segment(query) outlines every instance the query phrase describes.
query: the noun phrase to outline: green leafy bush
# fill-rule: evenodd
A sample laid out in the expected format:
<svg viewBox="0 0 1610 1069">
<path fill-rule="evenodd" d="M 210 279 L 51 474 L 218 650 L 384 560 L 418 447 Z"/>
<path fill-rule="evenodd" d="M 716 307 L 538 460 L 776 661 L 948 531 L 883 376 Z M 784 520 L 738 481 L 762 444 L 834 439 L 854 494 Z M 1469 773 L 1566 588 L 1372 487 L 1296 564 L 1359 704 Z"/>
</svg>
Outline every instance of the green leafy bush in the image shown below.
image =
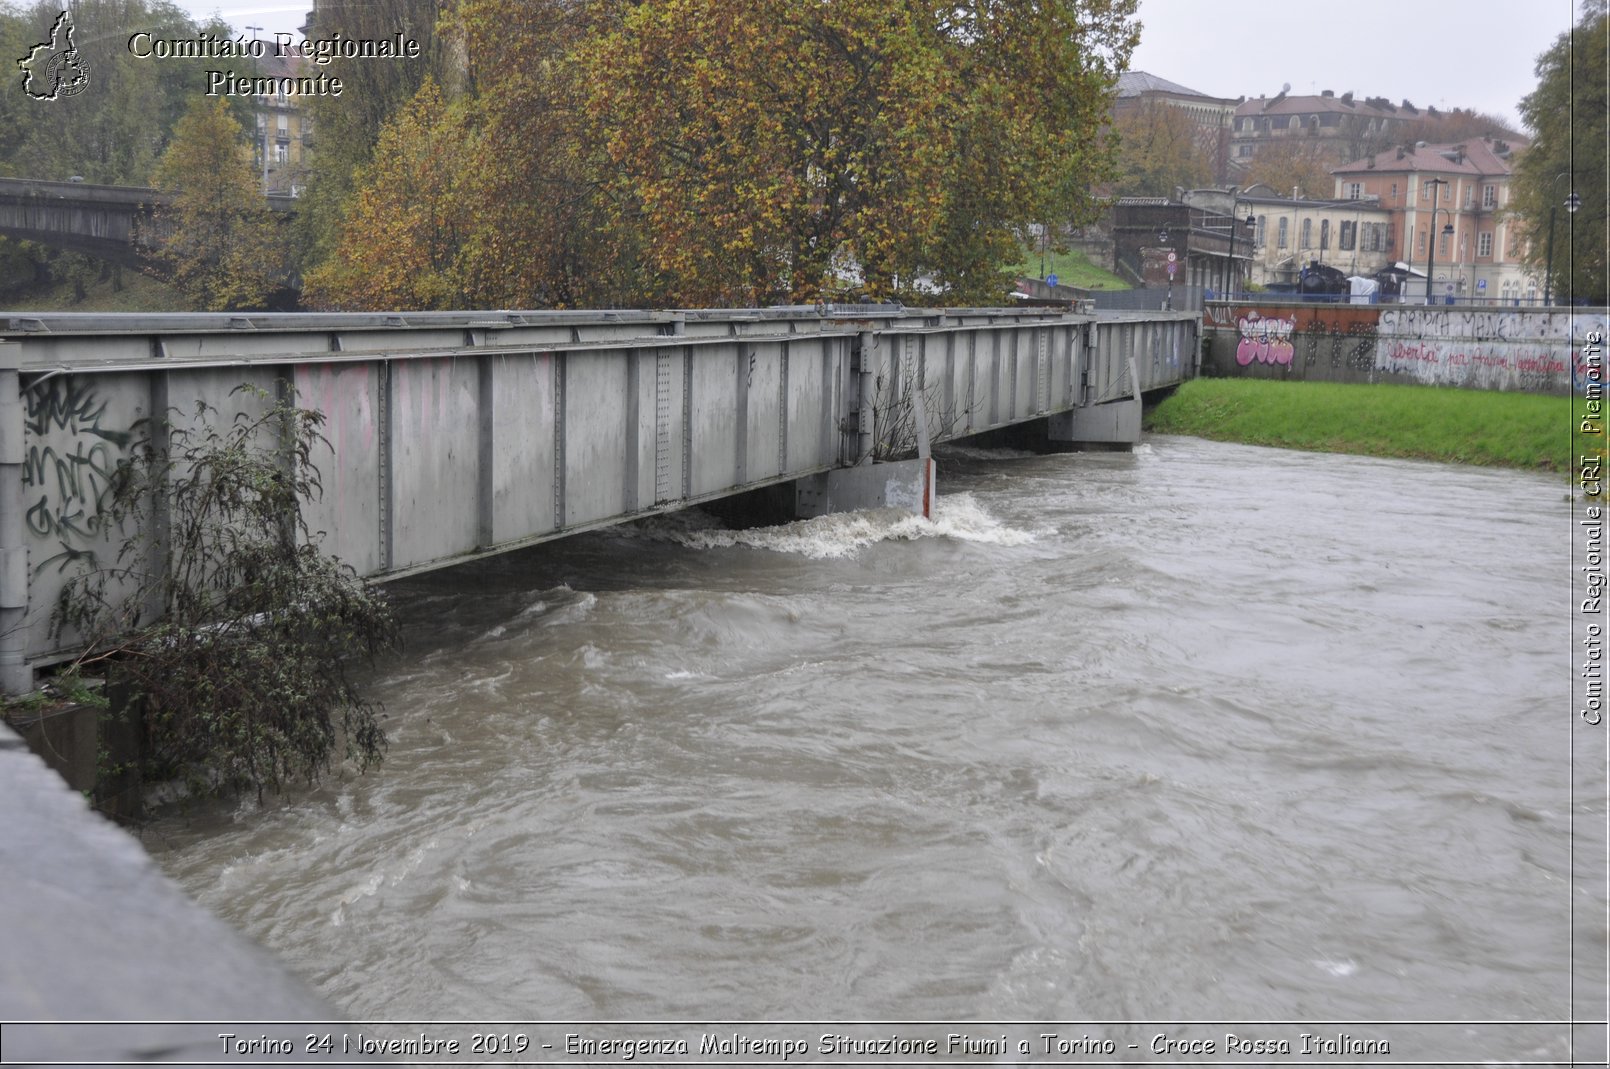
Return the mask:
<svg viewBox="0 0 1610 1069">
<path fill-rule="evenodd" d="M 350 668 L 396 645 L 400 633 L 384 596 L 319 547 L 319 535 L 309 530 L 301 508 L 323 492 L 312 458 L 324 416 L 244 385 L 248 409 L 221 427 L 217 411 L 199 403 L 193 418 L 141 424 L 138 437 L 111 482 L 102 531 L 119 546 L 113 566 L 85 569 L 64 588 L 53 619 L 57 634 L 77 638 L 85 647 L 79 664 L 108 661 L 141 713 L 147 775 L 184 779 L 195 793 L 277 790 L 294 781 L 314 782 L 329 767 L 339 739 L 361 771 L 382 760 L 386 742 L 377 707 L 362 696 Z"/>
</svg>

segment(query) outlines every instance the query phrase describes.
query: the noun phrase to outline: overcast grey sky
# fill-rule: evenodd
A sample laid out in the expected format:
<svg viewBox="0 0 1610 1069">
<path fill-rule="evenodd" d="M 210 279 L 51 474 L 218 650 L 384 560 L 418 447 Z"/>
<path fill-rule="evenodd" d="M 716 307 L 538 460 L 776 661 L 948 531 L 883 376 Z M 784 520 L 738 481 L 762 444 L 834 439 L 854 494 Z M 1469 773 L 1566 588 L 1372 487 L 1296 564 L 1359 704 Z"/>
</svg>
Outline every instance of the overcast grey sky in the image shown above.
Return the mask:
<svg viewBox="0 0 1610 1069">
<path fill-rule="evenodd" d="M 1536 87 L 1535 59 L 1575 22 L 1575 0 L 1461 0 L 1456 4 L 1425 0 L 1347 0 L 1340 2 L 1285 0 L 1140 0 L 1141 40 L 1130 69 L 1146 71 L 1211 96 L 1273 96 L 1288 82 L 1293 94 L 1352 91 L 1356 96 L 1384 96 L 1396 103 L 1406 98 L 1419 107 L 1468 108 L 1497 115 L 1519 124 L 1519 101 Z"/>
<path fill-rule="evenodd" d="M 1461 0 L 1457 3 L 1417 0 L 1140 0 L 1143 37 L 1130 65 L 1215 97 L 1273 95 L 1289 82 L 1293 93 L 1316 93 L 1326 89 L 1444 108 L 1462 107 L 1495 114 L 1519 124 L 1518 101 L 1535 87 L 1535 58 L 1575 21 L 1575 0 Z M 186 6 L 200 16 L 216 11 L 242 33 L 247 25 L 263 25 L 265 34 L 296 31 L 310 5 L 251 2 L 209 4 L 192 0 Z"/>
</svg>

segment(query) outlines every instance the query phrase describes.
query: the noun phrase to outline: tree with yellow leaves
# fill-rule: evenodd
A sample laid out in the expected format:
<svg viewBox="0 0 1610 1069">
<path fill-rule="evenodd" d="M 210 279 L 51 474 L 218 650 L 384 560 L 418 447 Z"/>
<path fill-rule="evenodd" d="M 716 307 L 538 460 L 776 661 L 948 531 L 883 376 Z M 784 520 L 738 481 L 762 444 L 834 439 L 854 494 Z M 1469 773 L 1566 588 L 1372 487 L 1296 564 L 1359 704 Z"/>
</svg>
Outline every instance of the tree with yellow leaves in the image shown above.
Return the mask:
<svg viewBox="0 0 1610 1069">
<path fill-rule="evenodd" d="M 371 163 L 361 170 L 331 257 L 306 274 L 303 301 L 314 307 L 353 309 L 446 309 L 470 307 L 476 304 L 465 249 L 482 216 L 475 186 L 479 158 L 476 133 L 467 116 L 464 102 L 447 103 L 434 81 L 428 79 L 414 97 L 382 129 Z"/>
<path fill-rule="evenodd" d="M 1031 223 L 1087 223 L 1098 209 L 1090 190 L 1112 174 L 1113 147 L 1103 128 L 1113 85 L 1136 42 L 1135 0 L 843 0 L 812 4 L 781 0 L 461 0 L 443 31 L 462 43 L 461 93 L 449 102 L 426 90 L 387 130 L 345 213 L 348 227 L 333 257 L 309 276 L 310 294 L 327 307 L 750 305 L 821 299 L 847 292 L 908 299 L 996 302 Z"/>
<path fill-rule="evenodd" d="M 261 307 L 285 281 L 289 264 L 277 221 L 267 203 L 252 162 L 252 152 L 226 100 L 199 97 L 176 125 L 172 141 L 154 171 L 154 184 L 172 199 L 155 212 L 155 258 L 171 282 L 191 297 L 202 310 L 219 311 Z"/>
<path fill-rule="evenodd" d="M 586 42 L 580 55 L 589 134 L 606 154 L 617 217 L 636 212 L 651 262 L 685 303 L 754 303 L 811 299 L 847 286 L 875 296 L 943 295 L 950 298 L 994 300 L 1001 290 L 997 265 L 1009 261 L 1029 223 L 1049 219 L 1083 222 L 1094 210 L 1088 186 L 1110 173 L 1111 151 L 1098 132 L 1113 80 L 1136 42 L 1131 0 L 929 3 L 918 0 L 840 0 L 831 4 L 800 4 L 785 0 L 661 0 L 629 7 L 614 26 Z"/>
</svg>

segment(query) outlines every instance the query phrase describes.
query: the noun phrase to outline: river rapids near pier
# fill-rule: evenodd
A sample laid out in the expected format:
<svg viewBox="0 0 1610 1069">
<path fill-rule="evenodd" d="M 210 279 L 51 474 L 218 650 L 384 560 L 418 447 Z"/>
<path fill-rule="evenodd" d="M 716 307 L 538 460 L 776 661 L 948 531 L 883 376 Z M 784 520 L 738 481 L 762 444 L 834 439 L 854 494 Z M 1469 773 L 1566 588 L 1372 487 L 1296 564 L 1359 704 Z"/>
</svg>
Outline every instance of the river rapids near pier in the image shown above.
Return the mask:
<svg viewBox="0 0 1610 1069">
<path fill-rule="evenodd" d="M 959 447 L 942 455 L 936 522 L 876 511 L 736 532 L 697 512 L 664 516 L 392 584 L 406 624 L 407 653 L 380 667 L 369 689 L 385 705 L 391 748 L 382 768 L 275 801 L 165 818 L 143 833 L 159 864 L 200 901 L 266 947 L 352 1019 L 402 1021 L 1412 1021 L 1393 1050 L 1424 1060 L 1454 1021 L 1556 1021 L 1602 1004 L 1603 861 L 1580 831 L 1603 823 L 1603 764 L 1572 758 L 1571 500 L 1556 476 L 1153 437 L 1131 454 L 1030 455 Z M 1563 1041 L 1499 1027 L 1482 1040 L 1484 1059 L 1564 1057 Z"/>
</svg>

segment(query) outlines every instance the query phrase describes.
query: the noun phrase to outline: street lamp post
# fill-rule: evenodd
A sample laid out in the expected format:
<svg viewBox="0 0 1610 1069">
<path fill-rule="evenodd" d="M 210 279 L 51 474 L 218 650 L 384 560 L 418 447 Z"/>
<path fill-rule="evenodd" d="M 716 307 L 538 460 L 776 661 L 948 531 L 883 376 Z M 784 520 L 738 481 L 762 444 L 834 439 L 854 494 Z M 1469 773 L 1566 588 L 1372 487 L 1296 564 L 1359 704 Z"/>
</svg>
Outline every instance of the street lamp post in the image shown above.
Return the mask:
<svg viewBox="0 0 1610 1069">
<path fill-rule="evenodd" d="M 1437 204 L 1441 186 L 1449 184 L 1447 180 L 1433 178 L 1425 182 L 1433 188 L 1430 232 L 1428 236 L 1428 261 L 1426 291 L 1426 301 L 1428 305 L 1434 303 L 1434 265 L 1435 245 L 1437 237 L 1436 223 L 1438 211 Z M 1448 226 L 1448 233 L 1452 232 L 1451 222 Z"/>
<path fill-rule="evenodd" d="M 1171 260 L 1168 265 L 1168 287 L 1163 310 L 1172 311 L 1172 285 L 1174 273 L 1174 264 Z M 1169 239 L 1169 230 L 1165 227 L 1158 231 L 1158 241 L 1160 246 L 1166 247 Z"/>
<path fill-rule="evenodd" d="M 1565 172 L 1556 176 L 1551 186 L 1551 194 L 1550 217 L 1546 257 L 1544 306 L 1552 305 L 1551 294 L 1554 235 L 1557 206 L 1552 203 L 1553 195 L 1557 190 L 1560 179 L 1569 177 L 1569 173 Z M 1573 189 L 1563 202 L 1568 214 L 1573 214 L 1580 208 L 1581 198 Z"/>
</svg>

